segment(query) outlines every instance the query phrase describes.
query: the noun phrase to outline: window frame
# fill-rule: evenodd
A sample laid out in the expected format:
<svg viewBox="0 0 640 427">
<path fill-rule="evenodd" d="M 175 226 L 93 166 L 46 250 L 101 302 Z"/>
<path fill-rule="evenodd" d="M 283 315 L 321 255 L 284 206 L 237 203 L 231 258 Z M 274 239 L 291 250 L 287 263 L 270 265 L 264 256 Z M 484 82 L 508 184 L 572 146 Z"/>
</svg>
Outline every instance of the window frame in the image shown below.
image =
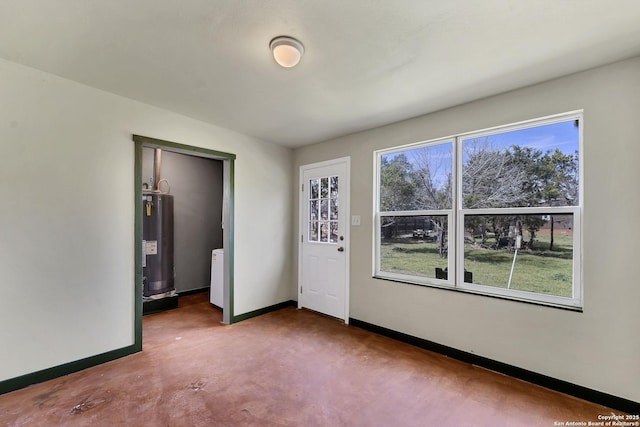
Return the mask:
<svg viewBox="0 0 640 427">
<path fill-rule="evenodd" d="M 441 209 L 393 211 L 380 211 L 380 190 L 381 186 L 380 175 L 380 162 L 383 155 L 405 152 L 417 148 L 430 147 L 447 144 L 451 144 L 451 166 L 452 178 L 455 182 L 454 176 L 456 157 L 456 149 L 455 138 L 448 137 L 415 143 L 399 147 L 376 151 L 374 155 L 376 188 L 374 196 L 374 210 L 375 214 L 374 227 L 375 244 L 374 277 L 387 279 L 414 284 L 450 288 L 455 288 L 455 252 L 451 252 L 451 236 L 455 235 L 455 216 L 456 199 L 455 186 L 452 186 L 451 205 L 450 209 Z M 420 279 L 421 276 L 390 272 L 381 270 L 381 232 L 382 218 L 391 216 L 447 216 L 447 227 L 448 245 L 447 268 L 450 273 L 447 279 L 428 278 Z"/>
<path fill-rule="evenodd" d="M 583 169 L 583 130 L 584 124 L 583 109 L 550 116 L 429 140 L 374 151 L 374 230 L 373 277 L 416 285 L 446 289 L 579 311 L 583 310 L 583 301 L 582 258 L 583 254 L 582 239 L 583 235 L 582 224 L 584 176 Z M 569 206 L 549 206 L 490 208 L 463 208 L 463 141 L 476 138 L 565 122 L 578 120 L 578 204 Z M 464 221 L 466 216 L 479 215 L 501 215 L 504 214 L 535 215 L 558 214 L 573 215 L 572 297 L 566 297 L 464 282 L 465 230 Z M 451 165 L 452 185 L 452 203 L 450 209 L 433 210 L 381 211 L 381 161 L 383 156 L 395 153 L 401 153 L 420 148 L 438 145 L 452 143 Z M 391 216 L 448 216 L 448 253 L 447 262 L 449 274 L 447 280 L 390 272 L 381 270 L 382 218 Z"/>
</svg>

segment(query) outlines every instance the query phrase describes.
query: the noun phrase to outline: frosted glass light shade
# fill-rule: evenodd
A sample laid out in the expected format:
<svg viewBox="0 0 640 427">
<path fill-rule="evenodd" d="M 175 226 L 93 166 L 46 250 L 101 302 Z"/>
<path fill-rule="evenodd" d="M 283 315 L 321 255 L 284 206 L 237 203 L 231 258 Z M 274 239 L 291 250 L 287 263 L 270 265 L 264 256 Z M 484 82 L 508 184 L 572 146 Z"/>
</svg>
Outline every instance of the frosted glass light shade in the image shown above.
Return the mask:
<svg viewBox="0 0 640 427">
<path fill-rule="evenodd" d="M 277 63 L 283 67 L 290 68 L 298 64 L 304 52 L 304 46 L 298 41 L 290 37 L 285 36 L 281 36 L 273 39 L 270 43 L 270 48 Z"/>
</svg>

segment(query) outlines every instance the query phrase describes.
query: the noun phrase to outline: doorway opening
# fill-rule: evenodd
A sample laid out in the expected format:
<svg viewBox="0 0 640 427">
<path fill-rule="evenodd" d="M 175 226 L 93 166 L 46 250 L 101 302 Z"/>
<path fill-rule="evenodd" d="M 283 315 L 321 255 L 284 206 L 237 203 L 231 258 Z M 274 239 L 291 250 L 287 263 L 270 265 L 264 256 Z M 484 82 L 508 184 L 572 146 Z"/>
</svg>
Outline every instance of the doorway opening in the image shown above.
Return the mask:
<svg viewBox="0 0 640 427">
<path fill-rule="evenodd" d="M 222 278 L 221 292 L 215 304 L 221 308 L 223 323 L 233 323 L 233 266 L 234 248 L 233 241 L 234 169 L 235 155 L 133 134 L 135 146 L 135 293 L 135 346 L 142 349 L 142 330 L 143 298 L 149 302 L 155 294 L 159 298 L 172 295 L 171 285 L 175 285 L 173 293 L 194 291 L 207 285 L 211 265 L 207 262 L 218 256 L 217 270 Z M 143 267 L 149 258 L 147 254 L 158 250 L 158 243 L 154 240 L 147 242 L 143 235 L 143 216 L 152 212 L 155 195 L 167 196 L 190 184 L 187 175 L 191 175 L 191 182 L 205 180 L 211 183 L 210 193 L 212 200 L 204 203 L 196 193 L 190 200 L 182 200 L 176 208 L 177 220 L 176 226 L 180 226 L 181 233 L 172 244 L 176 252 L 173 269 L 180 274 L 180 280 L 176 275 L 176 282 L 168 284 L 164 279 L 151 283 L 143 274 Z M 160 175 L 160 169 L 156 170 L 158 153 L 164 157 L 165 164 L 173 165 L 170 175 Z M 190 263 L 189 252 L 193 250 L 202 252 L 208 246 L 216 247 L 213 254 L 210 248 L 204 260 L 202 253 Z M 205 185 L 204 193 L 208 193 L 207 182 L 200 182 L 199 186 Z M 144 267 L 146 275 L 150 270 Z"/>
</svg>

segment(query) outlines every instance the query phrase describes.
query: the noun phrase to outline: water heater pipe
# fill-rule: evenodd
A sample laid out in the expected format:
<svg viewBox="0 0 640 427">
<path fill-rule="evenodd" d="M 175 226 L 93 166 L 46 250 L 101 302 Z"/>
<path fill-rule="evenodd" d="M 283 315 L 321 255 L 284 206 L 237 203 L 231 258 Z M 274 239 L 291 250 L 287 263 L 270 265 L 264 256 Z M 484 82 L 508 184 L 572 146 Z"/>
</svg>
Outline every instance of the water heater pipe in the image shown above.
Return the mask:
<svg viewBox="0 0 640 427">
<path fill-rule="evenodd" d="M 159 148 L 154 148 L 154 180 L 155 186 L 154 191 L 160 192 L 161 171 L 162 159 L 162 150 Z"/>
</svg>

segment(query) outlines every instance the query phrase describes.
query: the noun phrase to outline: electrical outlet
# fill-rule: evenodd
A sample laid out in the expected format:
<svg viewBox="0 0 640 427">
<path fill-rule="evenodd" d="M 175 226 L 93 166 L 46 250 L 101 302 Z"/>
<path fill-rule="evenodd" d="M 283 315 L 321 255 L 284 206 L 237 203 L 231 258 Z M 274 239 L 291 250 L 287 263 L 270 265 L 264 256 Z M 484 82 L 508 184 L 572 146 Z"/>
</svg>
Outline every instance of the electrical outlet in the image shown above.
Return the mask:
<svg viewBox="0 0 640 427">
<path fill-rule="evenodd" d="M 360 215 L 353 215 L 351 219 L 351 225 L 354 226 L 360 226 L 361 222 L 361 218 Z"/>
</svg>

